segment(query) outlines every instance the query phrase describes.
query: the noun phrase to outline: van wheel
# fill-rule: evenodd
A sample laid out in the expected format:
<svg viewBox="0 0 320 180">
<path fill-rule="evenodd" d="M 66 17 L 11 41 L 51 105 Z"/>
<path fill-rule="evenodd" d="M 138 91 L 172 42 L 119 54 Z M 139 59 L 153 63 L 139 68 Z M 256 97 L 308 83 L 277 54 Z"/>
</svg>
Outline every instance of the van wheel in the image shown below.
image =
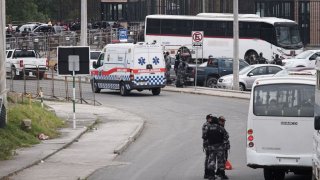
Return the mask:
<svg viewBox="0 0 320 180">
<path fill-rule="evenodd" d="M 130 91 L 128 90 L 127 89 L 125 85 L 125 83 L 120 83 L 120 92 L 121 96 L 127 96 L 128 95 Z"/>
<path fill-rule="evenodd" d="M 217 78 L 213 77 L 211 77 L 207 80 L 206 85 L 208 87 L 213 88 L 217 88 L 217 82 L 218 82 Z"/>
<path fill-rule="evenodd" d="M 101 88 L 98 87 L 97 83 L 93 83 L 95 82 L 91 80 L 91 84 L 92 90 L 94 93 L 100 93 L 101 92 Z"/>
<path fill-rule="evenodd" d="M 279 170 L 275 170 L 267 168 L 264 168 L 264 176 L 265 180 L 284 180 L 285 176 L 285 171 Z"/>
<path fill-rule="evenodd" d="M 152 94 L 155 95 L 159 95 L 161 91 L 161 88 L 155 88 L 157 89 L 152 89 Z"/>
</svg>

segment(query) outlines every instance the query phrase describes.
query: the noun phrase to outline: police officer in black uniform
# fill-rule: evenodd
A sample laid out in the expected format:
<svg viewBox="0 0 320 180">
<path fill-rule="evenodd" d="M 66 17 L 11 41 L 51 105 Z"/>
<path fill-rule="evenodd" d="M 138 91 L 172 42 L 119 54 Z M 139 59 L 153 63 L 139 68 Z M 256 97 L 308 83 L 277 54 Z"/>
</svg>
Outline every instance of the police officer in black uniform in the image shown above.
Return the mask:
<svg viewBox="0 0 320 180">
<path fill-rule="evenodd" d="M 205 137 L 207 132 L 207 128 L 208 124 L 212 122 L 212 115 L 210 114 L 209 113 L 206 117 L 206 122 L 203 124 L 202 129 L 203 146 L 203 151 L 204 151 L 206 156 L 205 158 L 205 162 L 204 167 L 205 165 L 204 179 L 208 179 L 209 178 L 208 161 L 209 157 L 208 144 L 208 140 L 203 137 Z"/>
<path fill-rule="evenodd" d="M 225 176 L 225 145 L 228 141 L 228 134 L 224 128 L 220 125 L 218 123 L 218 118 L 216 117 L 212 117 L 212 121 L 207 125 L 204 132 L 203 137 L 204 140 L 208 141 L 208 153 L 209 151 L 208 166 L 209 180 L 214 180 L 216 179 L 215 174 L 216 174 L 215 170 L 217 165 L 217 171 L 219 172 L 222 179 L 227 179 L 229 178 Z"/>
</svg>

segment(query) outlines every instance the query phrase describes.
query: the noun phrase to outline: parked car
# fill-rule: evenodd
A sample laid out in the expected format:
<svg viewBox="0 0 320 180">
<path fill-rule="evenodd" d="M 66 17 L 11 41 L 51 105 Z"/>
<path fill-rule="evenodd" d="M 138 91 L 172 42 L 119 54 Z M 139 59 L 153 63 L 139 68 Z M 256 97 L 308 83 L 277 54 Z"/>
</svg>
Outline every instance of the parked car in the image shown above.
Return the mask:
<svg viewBox="0 0 320 180">
<path fill-rule="evenodd" d="M 49 33 L 54 34 L 58 34 L 58 35 L 63 33 L 64 29 L 64 27 L 62 26 L 50 26 L 47 24 L 43 24 L 37 27 L 29 33 L 32 35 L 37 35 Z"/>
<path fill-rule="evenodd" d="M 295 67 L 304 67 L 315 68 L 316 63 L 316 59 L 319 58 L 320 58 L 320 50 L 307 50 L 297 55 L 295 58 L 291 59 L 286 59 L 282 60 L 284 66 L 288 68 Z"/>
<path fill-rule="evenodd" d="M 284 69 L 284 67 L 278 65 L 268 64 L 257 64 L 255 65 L 251 65 L 246 67 L 239 71 L 239 87 L 241 91 L 250 90 L 251 90 L 252 87 L 255 80 L 259 78 L 266 77 L 270 77 L 277 73 L 278 72 Z M 228 89 L 232 89 L 233 87 L 233 74 L 229 74 L 231 75 L 222 76 L 218 81 L 218 87 L 221 88 Z"/>
<path fill-rule="evenodd" d="M 34 50 L 15 49 L 11 50 L 6 50 L 6 71 L 7 75 L 11 75 L 13 79 L 21 79 L 25 76 L 37 76 L 39 79 L 43 79 L 46 70 L 48 65 L 48 62 L 46 58 L 40 58 L 40 55 Z"/>
<path fill-rule="evenodd" d="M 231 58 L 215 58 L 207 61 L 199 66 L 198 65 L 197 76 L 197 84 L 200 85 L 208 87 L 217 87 L 218 79 L 221 77 L 225 75 L 232 74 L 233 72 L 233 59 Z M 250 65 L 248 63 L 241 59 L 239 61 L 239 68 L 240 70 Z"/>
</svg>

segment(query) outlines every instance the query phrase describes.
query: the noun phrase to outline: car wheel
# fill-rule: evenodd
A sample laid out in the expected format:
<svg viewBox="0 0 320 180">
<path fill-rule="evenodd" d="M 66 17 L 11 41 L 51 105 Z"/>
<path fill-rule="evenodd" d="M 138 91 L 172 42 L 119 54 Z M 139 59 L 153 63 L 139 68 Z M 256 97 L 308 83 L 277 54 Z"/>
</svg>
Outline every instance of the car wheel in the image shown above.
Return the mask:
<svg viewBox="0 0 320 180">
<path fill-rule="evenodd" d="M 120 92 L 121 96 L 127 96 L 129 93 L 129 89 L 128 91 L 125 85 L 126 84 L 122 82 L 121 84 L 120 82 Z"/>
<path fill-rule="evenodd" d="M 152 94 L 155 95 L 159 95 L 161 91 L 161 88 L 155 88 L 157 89 L 152 89 Z"/>
<path fill-rule="evenodd" d="M 92 90 L 94 93 L 100 93 L 101 92 L 101 88 L 98 87 L 97 83 L 94 83 L 94 80 L 91 80 L 91 84 Z"/>
<path fill-rule="evenodd" d="M 218 79 L 214 77 L 211 77 L 207 80 L 206 85 L 208 87 L 213 88 L 217 88 L 217 85 Z"/>
<path fill-rule="evenodd" d="M 244 85 L 245 84 L 240 83 L 239 86 L 239 90 L 241 91 L 245 91 L 246 89 Z"/>
</svg>

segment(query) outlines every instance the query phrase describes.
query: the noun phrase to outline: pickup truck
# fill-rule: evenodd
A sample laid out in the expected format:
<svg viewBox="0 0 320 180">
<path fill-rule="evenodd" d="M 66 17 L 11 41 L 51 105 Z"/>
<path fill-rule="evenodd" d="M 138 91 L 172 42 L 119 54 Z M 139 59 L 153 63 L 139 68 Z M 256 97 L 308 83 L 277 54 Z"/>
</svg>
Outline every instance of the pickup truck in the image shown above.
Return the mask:
<svg viewBox="0 0 320 180">
<path fill-rule="evenodd" d="M 206 62 L 205 63 L 198 66 L 197 73 L 197 84 L 200 85 L 208 87 L 215 87 L 216 89 L 218 80 L 221 76 L 231 74 L 233 73 L 233 59 L 229 58 L 212 58 L 214 59 L 210 59 Z M 239 60 L 239 69 L 241 69 L 247 66 L 249 66 L 249 64 L 243 60 Z"/>
<path fill-rule="evenodd" d="M 7 75 L 11 75 L 13 79 L 21 79 L 25 76 L 37 76 L 39 79 L 43 79 L 45 71 L 46 71 L 48 64 L 48 62 L 46 58 L 40 58 L 40 55 L 33 50 L 25 50 L 16 49 L 12 50 L 6 50 L 6 71 Z"/>
</svg>

